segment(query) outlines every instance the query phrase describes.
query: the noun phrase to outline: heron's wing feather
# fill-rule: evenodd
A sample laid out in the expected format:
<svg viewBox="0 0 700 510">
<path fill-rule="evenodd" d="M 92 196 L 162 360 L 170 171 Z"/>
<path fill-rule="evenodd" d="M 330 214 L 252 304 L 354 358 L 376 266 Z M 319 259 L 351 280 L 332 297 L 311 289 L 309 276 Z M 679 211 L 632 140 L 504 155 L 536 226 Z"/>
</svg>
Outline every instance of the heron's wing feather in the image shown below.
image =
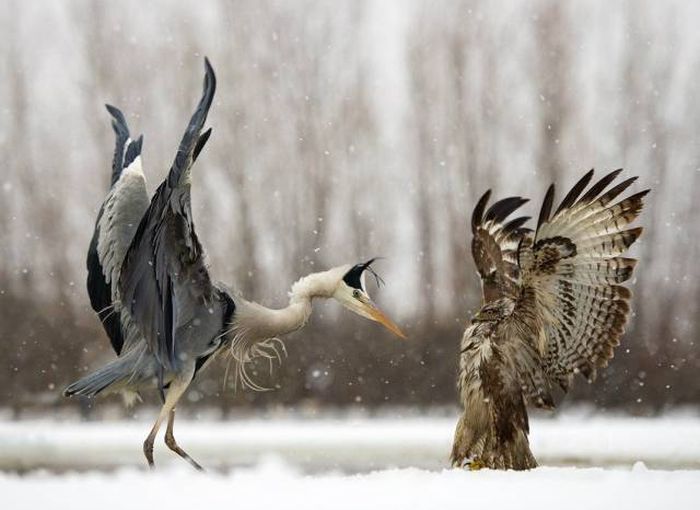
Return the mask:
<svg viewBox="0 0 700 510">
<path fill-rule="evenodd" d="M 615 171 L 594 184 L 587 193 L 578 198 L 593 177 L 592 171 L 585 175 L 567 196 L 551 218 L 554 187 L 547 192 L 535 237 L 522 243 L 519 254 L 522 270 L 522 288 L 515 315 L 541 333 L 537 346 L 549 376 L 566 389 L 573 373 L 580 372 L 590 379 L 594 376 L 596 368 L 605 366 L 613 354 L 613 348 L 618 345 L 628 318 L 630 291 L 621 284 L 631 277 L 636 260 L 621 256 L 641 234 L 642 228 L 626 228 L 641 213 L 646 190 L 612 203 L 636 178 L 629 179 L 602 193 L 620 172 Z"/>
<path fill-rule="evenodd" d="M 87 280 L 87 289 L 91 305 L 93 309 L 97 314 L 110 340 L 111 345 L 117 354 L 120 353 L 124 342 L 119 315 L 114 313 L 112 309 L 112 292 L 111 285 L 107 283 L 104 269 L 98 255 L 97 248 L 97 243 L 99 236 L 99 223 L 103 214 L 103 209 L 100 209 L 97 219 L 97 224 L 89 246 L 86 263 L 88 273 Z"/>
<path fill-rule="evenodd" d="M 118 355 L 124 348 L 129 349 L 137 338 L 129 333 L 127 325 L 128 317 L 122 313 L 117 283 L 122 262 L 142 216 L 148 206 L 148 197 L 140 159 L 142 144 L 142 137 L 132 141 L 124 115 L 115 107 L 106 105 L 113 118 L 112 123 L 116 139 L 110 189 L 99 211 L 92 240 L 88 249 L 87 264 L 88 273 L 87 287 L 92 307 L 97 313 L 110 339 L 112 346 Z"/>
<path fill-rule="evenodd" d="M 520 197 L 510 197 L 496 202 L 486 211 L 486 207 L 490 194 L 490 189 L 481 198 L 474 209 L 471 222 L 471 227 L 473 235 L 471 247 L 473 258 L 482 281 L 483 297 L 486 303 L 505 296 L 514 297 L 517 293 L 520 280 L 520 270 L 518 266 L 517 255 L 518 246 L 522 238 L 531 231 L 523 227 L 529 217 L 519 217 L 508 221 L 508 217 L 528 200 Z"/>
<path fill-rule="evenodd" d="M 163 368 L 169 369 L 178 363 L 177 334 L 178 328 L 192 320 L 195 304 L 205 304 L 211 297 L 214 290 L 205 263 L 202 248 L 196 235 L 192 219 L 189 178 L 191 167 L 209 136 L 209 132 L 201 132 L 214 96 L 215 78 L 211 67 L 206 60 L 206 72 L 202 98 L 189 123 L 168 176 L 159 186 L 139 226 L 122 266 L 119 286 L 122 294 L 122 299 L 133 317 L 141 333 Z"/>
<path fill-rule="evenodd" d="M 108 104 L 105 107 L 112 117 L 112 127 L 115 134 L 115 147 L 112 164 L 111 187 L 116 183 L 125 167 L 125 158 L 127 145 L 130 141 L 130 134 L 126 120 L 122 112 L 117 108 Z M 139 150 L 140 153 L 140 145 Z"/>
</svg>

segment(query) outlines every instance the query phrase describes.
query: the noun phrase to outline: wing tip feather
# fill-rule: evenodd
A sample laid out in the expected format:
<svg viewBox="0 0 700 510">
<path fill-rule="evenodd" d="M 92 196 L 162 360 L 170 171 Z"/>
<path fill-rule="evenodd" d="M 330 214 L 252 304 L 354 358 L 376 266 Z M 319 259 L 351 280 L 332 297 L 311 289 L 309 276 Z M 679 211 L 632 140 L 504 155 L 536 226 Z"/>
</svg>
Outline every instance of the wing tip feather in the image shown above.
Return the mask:
<svg viewBox="0 0 700 510">
<path fill-rule="evenodd" d="M 538 232 L 543 224 L 549 220 L 553 203 L 555 190 L 555 185 L 553 182 L 548 188 L 544 198 L 538 219 L 537 228 Z"/>
<path fill-rule="evenodd" d="M 490 198 L 491 193 L 491 189 L 488 189 L 480 198 L 477 202 L 472 214 L 471 223 L 471 228 L 473 233 L 475 233 L 478 226 L 482 223 L 485 210 L 487 204 Z"/>
</svg>

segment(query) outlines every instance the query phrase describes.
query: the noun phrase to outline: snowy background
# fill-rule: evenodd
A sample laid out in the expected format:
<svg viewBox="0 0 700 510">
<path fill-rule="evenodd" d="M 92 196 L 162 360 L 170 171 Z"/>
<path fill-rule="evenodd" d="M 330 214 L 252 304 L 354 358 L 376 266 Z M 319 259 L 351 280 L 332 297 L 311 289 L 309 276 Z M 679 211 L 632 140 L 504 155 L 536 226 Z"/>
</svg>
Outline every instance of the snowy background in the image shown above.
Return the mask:
<svg viewBox="0 0 700 510">
<path fill-rule="evenodd" d="M 441 506 L 549 507 L 693 508 L 700 481 L 700 321 L 700 231 L 700 103 L 696 89 L 700 79 L 700 3 L 688 1 L 370 1 L 96 1 L 2 0 L 0 12 L 0 335 L 0 508 L 41 508 L 70 500 L 72 508 L 170 505 L 190 508 L 218 504 L 264 508 L 437 508 Z M 304 273 L 374 257 L 387 286 L 369 292 L 411 337 L 404 343 L 331 303 L 317 305 L 310 326 L 287 339 L 288 358 L 270 374 L 262 365 L 256 378 L 273 392 L 234 391 L 224 380 L 225 365 L 212 367 L 194 383 L 180 405 L 179 441 L 211 471 L 200 477 L 165 449 L 155 451 L 161 470 L 145 478 L 140 446 L 155 416 L 155 395 L 128 411 L 114 397 L 95 402 L 60 397 L 63 386 L 114 355 L 85 294 L 85 254 L 109 175 L 113 138 L 104 102 L 123 108 L 133 133 L 144 133 L 144 167 L 152 191 L 168 169 L 185 124 L 200 94 L 203 55 L 210 57 L 218 76 L 217 96 L 208 121 L 214 133 L 193 174 L 194 219 L 215 277 L 265 305 L 282 306 L 291 283 Z M 522 194 L 534 200 L 524 209 L 534 216 L 548 182 L 557 181 L 560 192 L 592 166 L 602 172 L 621 167 L 653 191 L 640 222 L 646 229 L 633 254 L 641 259 L 633 282 L 633 318 L 613 361 L 591 386 L 580 381 L 554 415 L 537 415 L 532 424 L 532 449 L 544 467 L 528 474 L 447 471 L 447 456 L 457 414 L 455 380 L 458 339 L 480 296 L 468 249 L 467 221 L 478 195 L 491 186 L 497 195 Z"/>
<path fill-rule="evenodd" d="M 263 369 L 257 379 L 277 391 L 266 393 L 235 392 L 222 386 L 224 366 L 207 371 L 188 397 L 193 407 L 210 406 L 228 413 L 243 406 L 417 406 L 454 404 L 457 341 L 480 296 L 468 248 L 467 220 L 478 196 L 492 186 L 496 195 L 523 194 L 534 201 L 523 209 L 534 216 L 549 181 L 558 181 L 560 193 L 592 166 L 603 172 L 620 167 L 641 178 L 635 189 L 653 188 L 641 222 L 646 232 L 632 252 L 641 259 L 633 282 L 633 318 L 614 361 L 593 386 L 579 384 L 569 400 L 646 415 L 677 405 L 696 405 L 700 396 L 698 227 L 700 183 L 700 103 L 696 98 L 700 75 L 699 4 L 695 2 L 519 1 L 502 4 L 472 1 L 301 1 L 297 2 L 209 1 L 193 6 L 188 2 L 65 2 L 4 0 L 1 12 L 0 148 L 4 157 L 0 185 L 0 404 L 20 416 L 30 408 L 82 405 L 85 415 L 101 411 L 60 398 L 60 388 L 113 355 L 85 293 L 85 252 L 108 179 L 113 140 L 105 101 L 122 107 L 134 133 L 145 133 L 144 166 L 152 190 L 165 174 L 201 88 L 203 55 L 209 55 L 220 81 L 210 120 L 214 135 L 192 176 L 195 220 L 215 277 L 268 306 L 283 305 L 291 283 L 308 272 L 375 256 L 386 257 L 376 265 L 388 285 L 371 293 L 411 337 L 408 343 L 395 342 L 387 333 L 330 303 L 317 305 L 311 325 L 288 339 L 289 359 L 270 376 Z"/>
</svg>

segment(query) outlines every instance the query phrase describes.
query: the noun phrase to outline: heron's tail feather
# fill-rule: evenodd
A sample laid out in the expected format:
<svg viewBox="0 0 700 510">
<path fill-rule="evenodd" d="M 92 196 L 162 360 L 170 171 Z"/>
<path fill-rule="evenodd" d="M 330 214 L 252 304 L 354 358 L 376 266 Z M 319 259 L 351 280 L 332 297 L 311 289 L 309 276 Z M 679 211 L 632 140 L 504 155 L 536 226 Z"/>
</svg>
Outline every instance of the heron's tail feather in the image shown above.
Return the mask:
<svg viewBox="0 0 700 510">
<path fill-rule="evenodd" d="M 68 386 L 64 391 L 64 396 L 68 396 L 79 395 L 92 397 L 100 393 L 104 390 L 128 377 L 128 374 L 122 373 L 118 366 L 118 361 L 109 364 L 82 378 Z"/>
<path fill-rule="evenodd" d="M 69 385 L 63 392 L 64 396 L 78 395 L 92 397 L 104 392 L 109 393 L 128 390 L 135 390 L 143 380 L 151 378 L 154 374 L 141 349 L 135 349 Z"/>
</svg>

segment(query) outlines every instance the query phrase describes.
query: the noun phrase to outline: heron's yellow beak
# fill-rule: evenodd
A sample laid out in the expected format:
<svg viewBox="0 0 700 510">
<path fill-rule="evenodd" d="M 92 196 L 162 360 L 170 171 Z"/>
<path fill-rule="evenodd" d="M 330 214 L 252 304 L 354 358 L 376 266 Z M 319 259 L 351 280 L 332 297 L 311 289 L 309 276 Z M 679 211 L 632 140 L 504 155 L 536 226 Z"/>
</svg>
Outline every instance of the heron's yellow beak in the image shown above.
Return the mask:
<svg viewBox="0 0 700 510">
<path fill-rule="evenodd" d="M 351 288 L 345 285 L 341 285 L 332 296 L 344 306 L 355 313 L 373 321 L 380 323 L 386 328 L 400 338 L 406 339 L 406 336 L 394 322 L 390 319 L 379 309 L 365 292 L 358 289 Z"/>
<path fill-rule="evenodd" d="M 406 336 L 394 322 L 390 319 L 378 308 L 371 301 L 367 303 L 363 303 L 366 313 L 366 317 L 381 324 L 386 328 L 397 336 L 403 339 L 407 338 Z"/>
</svg>

